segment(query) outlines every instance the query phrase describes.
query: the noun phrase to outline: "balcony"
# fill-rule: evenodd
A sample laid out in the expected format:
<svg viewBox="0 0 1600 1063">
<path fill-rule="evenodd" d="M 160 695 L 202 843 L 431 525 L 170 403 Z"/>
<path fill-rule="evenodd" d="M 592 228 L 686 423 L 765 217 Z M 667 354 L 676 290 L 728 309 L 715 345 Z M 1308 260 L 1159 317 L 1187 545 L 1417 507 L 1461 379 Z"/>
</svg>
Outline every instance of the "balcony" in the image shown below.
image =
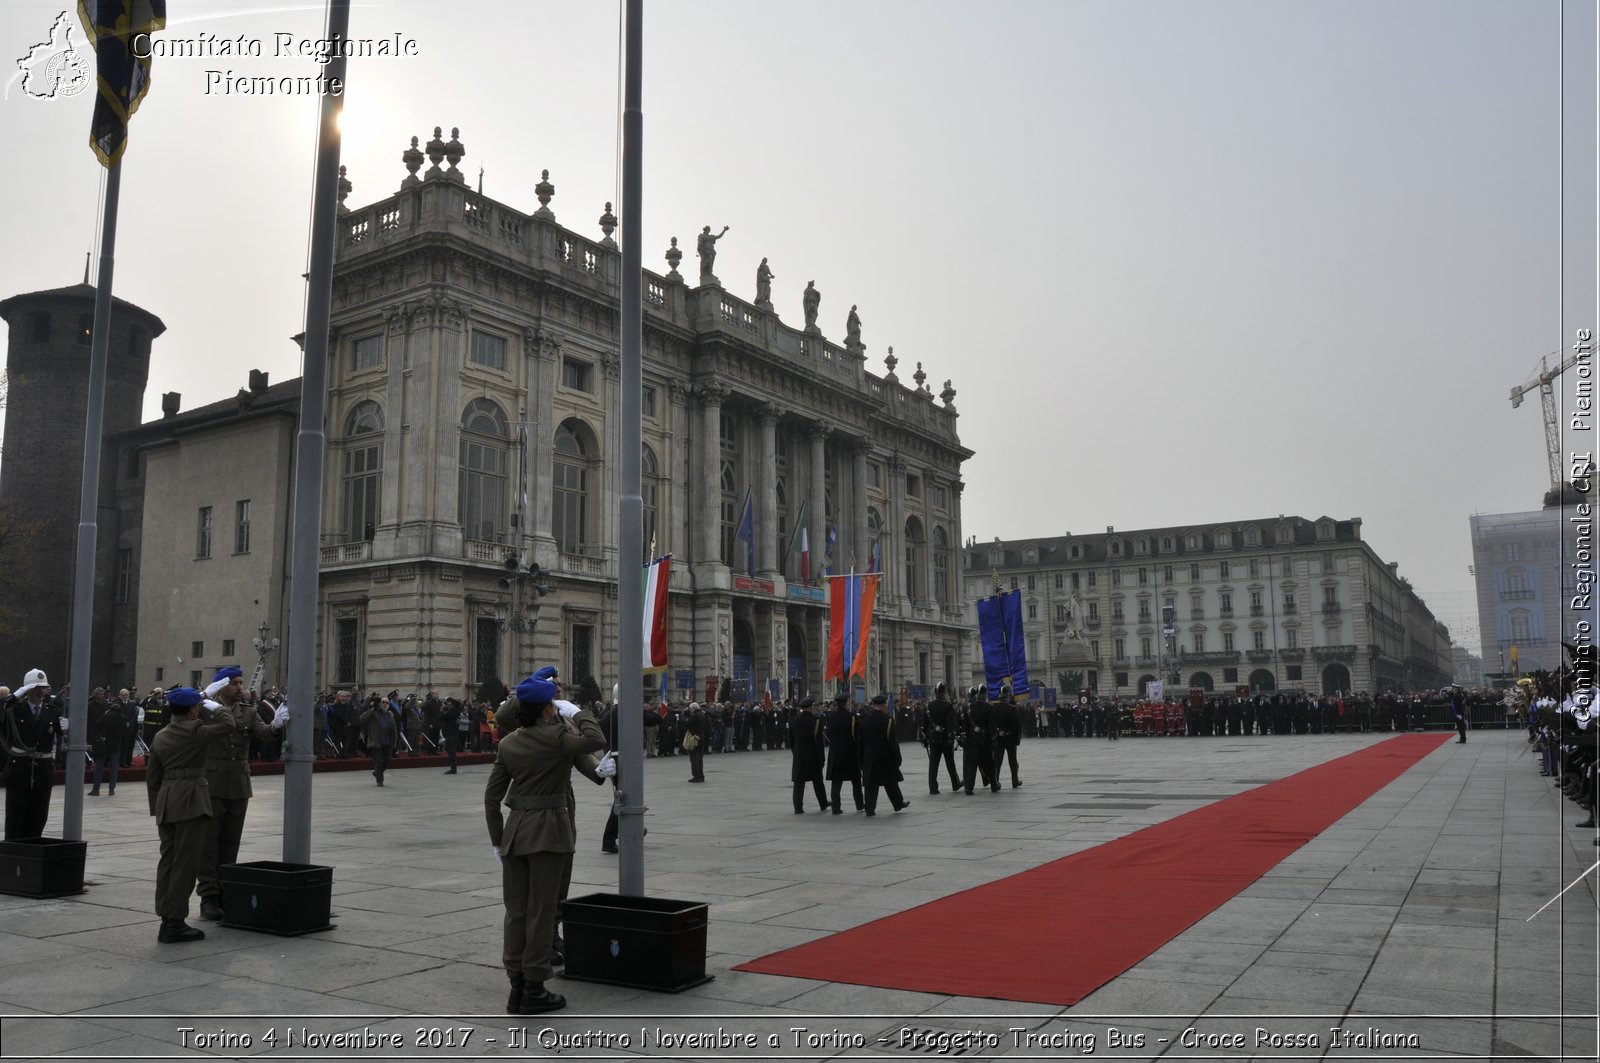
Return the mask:
<svg viewBox="0 0 1600 1063">
<path fill-rule="evenodd" d="M 1322 603 L 1321 612 L 1326 616 L 1338 616 L 1341 612 L 1342 607 L 1338 602 L 1326 601 Z"/>
<path fill-rule="evenodd" d="M 489 541 L 466 539 L 463 543 L 463 558 L 470 561 L 485 562 L 499 565 L 503 564 L 509 549 L 503 544 Z"/>
<path fill-rule="evenodd" d="M 1285 614 L 1293 614 L 1297 613 L 1297 604 L 1290 602 L 1285 602 L 1282 607 L 1282 612 Z"/>
<path fill-rule="evenodd" d="M 1222 619 L 1231 619 L 1234 615 L 1234 610 L 1230 607 L 1224 607 L 1219 612 L 1219 617 Z"/>
<path fill-rule="evenodd" d="M 604 559 L 581 554 L 563 552 L 558 555 L 557 570 L 563 574 L 597 577 L 607 577 L 609 567 Z"/>
<path fill-rule="evenodd" d="M 372 544 L 370 540 L 320 547 L 320 563 L 323 568 L 370 561 L 372 557 Z"/>
<path fill-rule="evenodd" d="M 1225 651 L 1212 651 L 1184 652 L 1181 659 L 1185 664 L 1204 663 L 1238 663 L 1241 654 L 1237 651 Z"/>
<path fill-rule="evenodd" d="M 1353 659 L 1357 655 L 1358 649 L 1357 645 L 1345 645 L 1315 646 L 1312 651 L 1314 657 L 1319 660 L 1325 660 L 1339 658 Z"/>
<path fill-rule="evenodd" d="M 1298 661 L 1304 657 L 1304 649 L 1296 647 L 1279 650 L 1278 655 L 1280 659 Z"/>
<path fill-rule="evenodd" d="M 1246 656 L 1249 661 L 1253 663 L 1266 663 L 1271 661 L 1275 651 L 1264 649 L 1262 650 L 1251 650 L 1246 652 Z"/>
<path fill-rule="evenodd" d="M 1499 597 L 1501 601 L 1531 600 L 1537 598 L 1537 591 L 1522 589 L 1520 590 L 1510 590 L 1501 592 Z"/>
</svg>

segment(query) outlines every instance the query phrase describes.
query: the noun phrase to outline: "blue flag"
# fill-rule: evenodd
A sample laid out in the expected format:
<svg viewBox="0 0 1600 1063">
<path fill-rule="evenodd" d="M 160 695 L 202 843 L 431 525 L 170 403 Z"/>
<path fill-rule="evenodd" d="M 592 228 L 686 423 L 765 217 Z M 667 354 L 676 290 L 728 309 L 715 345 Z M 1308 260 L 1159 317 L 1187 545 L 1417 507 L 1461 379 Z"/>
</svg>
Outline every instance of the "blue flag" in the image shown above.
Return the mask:
<svg viewBox="0 0 1600 1063">
<path fill-rule="evenodd" d="M 753 522 L 753 505 L 751 492 L 747 489 L 747 496 L 742 515 L 735 535 L 736 541 L 743 541 L 746 545 L 746 565 L 747 575 L 754 578 L 755 572 L 755 561 Z"/>
<path fill-rule="evenodd" d="M 97 96 L 91 124 L 90 146 L 107 169 L 118 163 L 125 149 L 129 122 L 149 89 L 151 61 L 148 40 L 136 45 L 136 38 L 163 29 L 166 21 L 166 0 L 79 0 L 79 16 L 97 58 Z"/>
<path fill-rule="evenodd" d="M 998 697 L 1002 683 L 1010 680 L 1014 695 L 1021 696 L 1029 692 L 1022 620 L 1020 589 L 980 599 L 976 604 L 987 688 L 990 697 Z"/>
</svg>

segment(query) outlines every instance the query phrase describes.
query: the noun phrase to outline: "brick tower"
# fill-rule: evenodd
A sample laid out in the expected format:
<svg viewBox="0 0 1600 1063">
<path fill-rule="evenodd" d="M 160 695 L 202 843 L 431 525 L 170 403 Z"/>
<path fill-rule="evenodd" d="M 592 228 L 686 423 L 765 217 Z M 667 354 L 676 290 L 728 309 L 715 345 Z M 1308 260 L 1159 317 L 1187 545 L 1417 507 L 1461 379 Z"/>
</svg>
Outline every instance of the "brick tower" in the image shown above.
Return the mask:
<svg viewBox="0 0 1600 1063">
<path fill-rule="evenodd" d="M 44 668 L 57 689 L 67 684 L 74 560 L 81 489 L 95 287 L 80 285 L 13 296 L 0 302 L 0 315 L 9 327 L 7 358 L 8 392 L 0 467 L 0 608 L 0 685 L 15 685 L 29 668 Z M 137 306 L 115 298 L 110 324 L 103 432 L 105 436 L 139 425 L 153 339 L 166 330 L 160 318 Z M 99 562 L 96 582 L 103 588 L 112 577 Z M 115 473 L 102 458 L 102 480 Z M 98 532 L 99 543 L 110 541 L 106 527 Z"/>
</svg>

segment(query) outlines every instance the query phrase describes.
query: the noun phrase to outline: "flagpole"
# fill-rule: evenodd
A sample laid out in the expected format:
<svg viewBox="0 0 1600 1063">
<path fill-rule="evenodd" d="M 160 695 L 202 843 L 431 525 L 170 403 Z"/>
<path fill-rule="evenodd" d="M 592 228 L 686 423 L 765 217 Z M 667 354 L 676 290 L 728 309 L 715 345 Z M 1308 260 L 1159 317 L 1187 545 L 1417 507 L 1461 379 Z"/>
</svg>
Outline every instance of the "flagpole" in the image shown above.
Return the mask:
<svg viewBox="0 0 1600 1063">
<path fill-rule="evenodd" d="M 286 730 L 282 851 L 285 864 L 310 864 L 311 796 L 315 756 L 313 722 L 316 681 L 316 654 L 323 477 L 326 448 L 325 415 L 338 178 L 341 138 L 338 123 L 343 97 L 329 93 L 322 96 L 313 192 L 301 397 L 295 469 L 288 648 L 289 701 L 292 711 Z M 342 40 L 348 36 L 349 0 L 328 0 L 327 39 Z M 346 56 L 338 48 L 326 69 L 327 80 L 346 84 Z"/>
<path fill-rule="evenodd" d="M 626 0 L 624 10 L 624 99 L 622 121 L 620 393 L 621 476 L 618 589 L 619 631 L 618 742 L 627 755 L 618 758 L 619 842 L 618 892 L 623 895 L 644 896 L 643 816 L 645 812 L 644 793 L 642 696 L 643 636 L 643 538 L 641 485 L 642 395 L 642 0 Z"/>
<path fill-rule="evenodd" d="M 90 373 L 84 435 L 84 447 L 71 627 L 68 716 L 69 722 L 63 815 L 63 840 L 82 840 L 83 780 L 89 741 L 87 724 L 90 684 L 98 502 L 103 428 L 105 382 L 107 373 L 115 244 L 120 186 L 120 159 L 108 167 L 101 230 L 101 251 L 92 330 Z"/>
</svg>

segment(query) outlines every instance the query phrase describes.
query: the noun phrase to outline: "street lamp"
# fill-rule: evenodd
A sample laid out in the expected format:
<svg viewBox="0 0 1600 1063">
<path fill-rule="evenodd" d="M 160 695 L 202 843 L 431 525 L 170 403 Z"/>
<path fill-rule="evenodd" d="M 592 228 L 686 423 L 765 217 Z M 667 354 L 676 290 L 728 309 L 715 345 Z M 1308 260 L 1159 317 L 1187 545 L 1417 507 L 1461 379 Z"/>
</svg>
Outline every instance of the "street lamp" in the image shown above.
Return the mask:
<svg viewBox="0 0 1600 1063">
<path fill-rule="evenodd" d="M 258 635 L 251 640 L 258 657 L 257 665 L 251 679 L 248 689 L 259 694 L 262 682 L 265 677 L 268 655 L 279 647 L 280 639 L 268 637 L 270 629 L 267 621 L 263 621 L 258 628 Z"/>
<path fill-rule="evenodd" d="M 509 552 L 504 559 L 506 573 L 498 581 L 501 588 L 512 591 L 513 599 L 511 613 L 508 617 L 502 610 L 497 610 L 497 619 L 501 631 L 511 630 L 521 634 L 531 634 L 535 630 L 541 610 L 540 598 L 548 594 L 550 589 L 540 565 L 536 562 L 530 563 L 525 571 L 522 567 L 519 556 L 514 552 Z M 525 589 L 530 601 L 523 605 Z"/>
</svg>

